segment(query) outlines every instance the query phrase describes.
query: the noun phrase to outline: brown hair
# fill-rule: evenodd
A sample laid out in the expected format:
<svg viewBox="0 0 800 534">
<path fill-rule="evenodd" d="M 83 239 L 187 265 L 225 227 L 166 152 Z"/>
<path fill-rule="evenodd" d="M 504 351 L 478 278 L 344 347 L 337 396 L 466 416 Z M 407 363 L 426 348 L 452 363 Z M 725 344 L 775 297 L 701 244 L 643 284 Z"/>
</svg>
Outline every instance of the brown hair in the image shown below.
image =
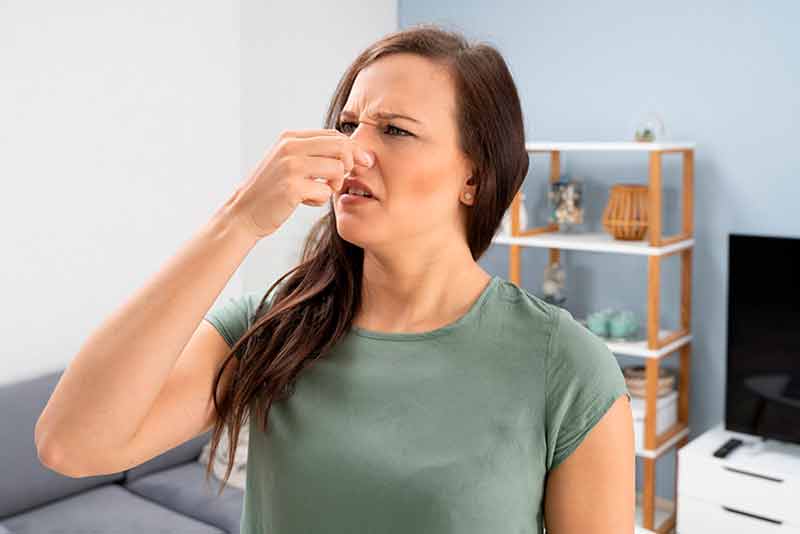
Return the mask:
<svg viewBox="0 0 800 534">
<path fill-rule="evenodd" d="M 228 481 L 233 465 L 240 429 L 254 401 L 261 430 L 266 432 L 268 415 L 272 402 L 289 396 L 298 373 L 317 358 L 325 355 L 349 329 L 352 320 L 360 306 L 364 249 L 341 238 L 338 234 L 332 198 L 330 210 L 314 224 L 305 241 L 299 264 L 284 274 L 269 287 L 256 311 L 254 320 L 242 337 L 235 343 L 215 379 L 213 401 L 219 416 L 213 429 L 210 453 L 213 458 L 224 428 L 229 427 L 228 465 L 222 486 Z M 429 23 L 388 34 L 362 52 L 345 72 L 336 88 L 325 118 L 325 128 L 338 128 L 338 117 L 347 100 L 357 74 L 368 65 L 390 54 L 401 53 L 417 54 L 447 67 L 455 83 L 457 130 L 460 134 L 460 148 L 473 164 L 473 175 L 476 186 L 474 203 L 468 210 L 466 236 L 472 256 L 476 261 L 489 247 L 505 213 L 526 177 L 529 165 L 520 100 L 511 74 L 501 54 L 493 46 L 483 43 L 470 44 L 462 34 Z M 216 394 L 224 367 L 237 352 L 240 358 L 238 369 L 222 402 L 218 402 Z M 207 482 L 213 464 L 209 462 L 206 477 Z"/>
</svg>

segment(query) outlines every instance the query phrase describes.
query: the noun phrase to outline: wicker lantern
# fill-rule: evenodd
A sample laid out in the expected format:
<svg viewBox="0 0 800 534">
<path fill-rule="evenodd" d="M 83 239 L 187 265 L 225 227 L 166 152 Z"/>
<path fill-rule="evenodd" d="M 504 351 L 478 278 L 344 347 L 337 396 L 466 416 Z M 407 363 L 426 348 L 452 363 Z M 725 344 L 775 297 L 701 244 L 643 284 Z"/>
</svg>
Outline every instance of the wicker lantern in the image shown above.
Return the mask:
<svg viewBox="0 0 800 534">
<path fill-rule="evenodd" d="M 603 213 L 602 220 L 603 228 L 616 239 L 625 240 L 640 240 L 644 238 L 648 225 L 647 209 L 648 203 L 648 186 L 639 184 L 614 184 L 611 189 L 608 202 Z"/>
</svg>

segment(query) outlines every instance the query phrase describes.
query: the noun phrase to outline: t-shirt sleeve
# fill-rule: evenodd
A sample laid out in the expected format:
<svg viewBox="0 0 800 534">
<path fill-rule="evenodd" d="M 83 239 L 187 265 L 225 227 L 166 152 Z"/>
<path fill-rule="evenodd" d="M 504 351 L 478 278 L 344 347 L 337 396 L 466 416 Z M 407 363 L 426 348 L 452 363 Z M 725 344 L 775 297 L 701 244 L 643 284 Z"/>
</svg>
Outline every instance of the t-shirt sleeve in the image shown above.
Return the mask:
<svg viewBox="0 0 800 534">
<path fill-rule="evenodd" d="M 568 310 L 555 306 L 545 373 L 545 398 L 547 457 L 547 470 L 553 469 L 566 459 L 579 445 L 616 400 L 623 394 L 630 398 L 623 374 L 615 356 L 603 340 L 577 321 Z"/>
<path fill-rule="evenodd" d="M 205 315 L 204 319 L 211 323 L 222 336 L 231 348 L 240 338 L 254 321 L 255 314 L 264 292 L 250 291 L 236 297 L 229 297 L 215 304 Z M 275 290 L 267 298 L 265 305 L 270 306 L 275 294 Z"/>
</svg>

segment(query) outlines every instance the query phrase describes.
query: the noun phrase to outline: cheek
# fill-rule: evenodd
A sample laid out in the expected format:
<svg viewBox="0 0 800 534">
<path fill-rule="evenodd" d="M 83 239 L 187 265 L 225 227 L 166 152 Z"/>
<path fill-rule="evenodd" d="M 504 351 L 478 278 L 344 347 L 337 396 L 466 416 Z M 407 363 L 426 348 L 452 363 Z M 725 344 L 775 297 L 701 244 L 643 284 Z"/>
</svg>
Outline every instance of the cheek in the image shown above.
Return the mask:
<svg viewBox="0 0 800 534">
<path fill-rule="evenodd" d="M 387 194 L 389 201 L 405 205 L 426 204 L 432 201 L 438 201 L 443 194 L 441 177 L 431 170 L 417 165 L 413 160 L 401 165 L 390 174 L 385 174 Z"/>
<path fill-rule="evenodd" d="M 458 183 L 454 173 L 455 165 L 441 163 L 450 160 L 446 154 L 425 154 L 420 150 L 411 155 L 402 158 L 387 154 L 382 161 L 382 171 L 384 182 L 385 206 L 389 212 L 394 213 L 410 224 L 414 224 L 413 220 L 407 220 L 403 214 L 413 213 L 418 217 L 427 221 L 449 216 L 448 211 L 457 211 L 458 199 Z"/>
<path fill-rule="evenodd" d="M 449 219 L 457 209 L 457 193 L 452 190 L 439 175 L 417 174 L 405 174 L 402 180 L 395 181 L 387 192 L 388 197 L 385 207 L 392 220 L 406 227 L 429 227 L 437 221 Z"/>
</svg>

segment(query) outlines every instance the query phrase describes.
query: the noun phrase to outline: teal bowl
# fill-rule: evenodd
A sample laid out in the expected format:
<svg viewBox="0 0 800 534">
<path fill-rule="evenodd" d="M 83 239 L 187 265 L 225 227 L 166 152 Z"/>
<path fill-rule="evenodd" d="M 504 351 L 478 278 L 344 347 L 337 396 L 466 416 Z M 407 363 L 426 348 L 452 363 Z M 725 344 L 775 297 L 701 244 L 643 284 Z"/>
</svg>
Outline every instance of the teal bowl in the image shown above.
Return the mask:
<svg viewBox="0 0 800 534">
<path fill-rule="evenodd" d="M 633 312 L 629 311 L 621 311 L 612 315 L 609 319 L 608 326 L 610 337 L 617 338 L 628 338 L 633 336 L 638 330 L 639 326 L 637 318 Z"/>
<path fill-rule="evenodd" d="M 601 337 L 609 337 L 609 320 L 611 313 L 608 309 L 600 311 L 594 312 L 588 315 L 586 322 L 587 327 L 595 334 Z"/>
</svg>

